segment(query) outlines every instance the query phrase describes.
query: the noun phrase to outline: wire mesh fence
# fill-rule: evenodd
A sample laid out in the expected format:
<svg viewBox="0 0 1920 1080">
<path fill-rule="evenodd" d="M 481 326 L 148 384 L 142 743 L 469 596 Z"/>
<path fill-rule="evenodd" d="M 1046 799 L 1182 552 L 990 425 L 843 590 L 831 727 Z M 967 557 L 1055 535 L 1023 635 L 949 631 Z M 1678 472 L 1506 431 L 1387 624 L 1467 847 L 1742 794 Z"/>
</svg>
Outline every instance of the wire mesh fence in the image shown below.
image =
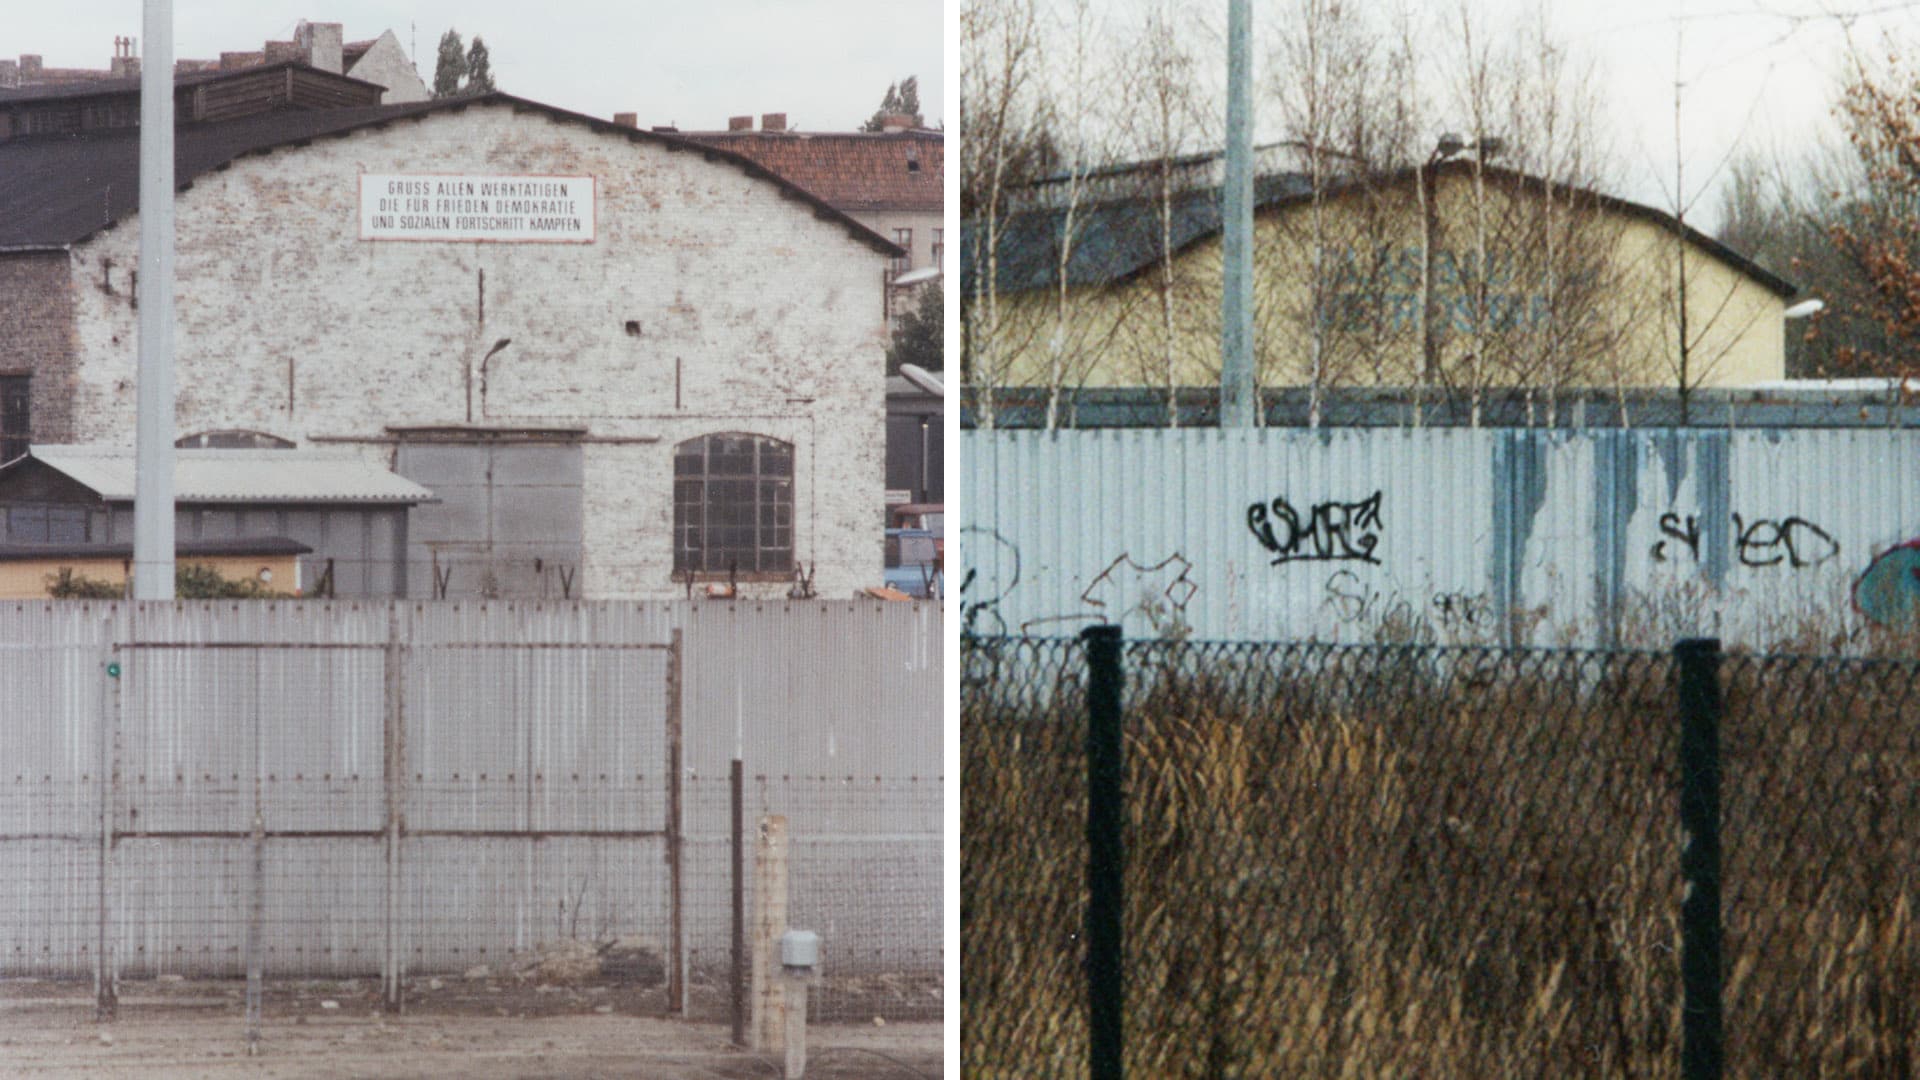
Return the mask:
<svg viewBox="0 0 1920 1080">
<path fill-rule="evenodd" d="M 1401 1075 L 1680 1075 L 1683 1043 L 1681 768 L 1675 658 L 1669 654 L 1137 641 L 1124 646 L 1124 1044 L 1126 1070 L 1138 1076 Z M 1741 657 L 1725 661 L 1721 752 L 1726 1068 L 1729 1075 L 1910 1075 L 1920 1035 L 1909 993 L 1920 957 L 1911 928 L 1913 843 L 1920 816 L 1920 667 L 1910 662 Z M 1089 1024 L 1086 642 L 976 637 L 963 643 L 963 1056 L 970 1076 L 1081 1075 L 1095 1050 Z"/>
<path fill-rule="evenodd" d="M 811 760 L 761 732 L 799 746 L 925 735 L 938 728 L 914 701 L 925 690 L 937 700 L 937 664 L 855 719 L 786 679 L 787 665 L 804 665 L 847 696 L 925 642 L 867 611 L 634 612 L 619 604 L 463 611 L 456 606 L 312 605 L 162 609 L 120 605 L 0 612 L 0 688 L 11 701 L 0 724 L 0 977 L 92 983 L 101 1013 L 207 990 L 201 981 L 246 979 L 249 1017 L 306 995 L 345 1007 L 549 1012 L 563 1002 L 725 1020 L 734 1002 L 735 911 L 752 909 L 752 832 L 765 814 L 791 820 L 793 925 L 818 931 L 827 947 L 813 1015 L 827 1019 L 928 1019 L 940 1015 L 941 775 L 900 755 L 868 754 L 866 776 L 777 769 Z M 821 647 L 820 620 L 895 643 L 868 650 Z M 769 680 L 791 695 L 777 714 L 755 713 Z M 735 790 L 726 772 L 726 755 L 746 755 L 751 782 Z"/>
</svg>

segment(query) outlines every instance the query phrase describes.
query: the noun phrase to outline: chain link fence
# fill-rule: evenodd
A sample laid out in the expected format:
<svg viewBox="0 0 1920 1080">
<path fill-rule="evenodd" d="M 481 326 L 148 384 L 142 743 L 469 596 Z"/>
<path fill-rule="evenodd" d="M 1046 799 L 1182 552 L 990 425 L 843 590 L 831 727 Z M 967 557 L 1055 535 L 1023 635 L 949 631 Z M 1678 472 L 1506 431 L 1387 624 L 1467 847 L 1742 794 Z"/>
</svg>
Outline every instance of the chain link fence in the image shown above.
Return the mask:
<svg viewBox="0 0 1920 1080">
<path fill-rule="evenodd" d="M 1124 757 L 1123 1062 L 1133 1076 L 1681 1075 L 1689 999 L 1683 989 L 1682 768 L 1676 657 L 1668 653 L 1134 641 L 1122 648 Z M 1920 953 L 1912 927 L 1914 839 L 1920 823 L 1920 665 L 1907 661 L 1737 656 L 1720 663 L 1719 782 L 1723 955 L 1713 974 L 1723 994 L 1728 1075 L 1912 1075 L 1920 1040 L 1912 996 Z M 1082 1075 L 1101 1050 L 1089 1028 L 1088 879 L 1088 642 L 972 637 L 963 643 L 962 995 L 964 1063 L 970 1076 Z"/>
</svg>

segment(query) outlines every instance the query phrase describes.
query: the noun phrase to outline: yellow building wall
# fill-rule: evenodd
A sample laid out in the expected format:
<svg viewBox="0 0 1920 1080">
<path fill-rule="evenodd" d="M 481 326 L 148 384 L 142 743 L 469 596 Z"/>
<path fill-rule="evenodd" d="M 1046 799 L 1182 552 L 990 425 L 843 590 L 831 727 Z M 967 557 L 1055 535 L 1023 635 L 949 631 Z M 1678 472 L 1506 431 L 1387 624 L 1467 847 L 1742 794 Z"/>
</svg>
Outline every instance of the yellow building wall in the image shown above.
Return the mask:
<svg viewBox="0 0 1920 1080">
<path fill-rule="evenodd" d="M 0 599 L 43 599 L 49 596 L 50 579 L 56 579 L 63 568 L 71 569 L 74 576 L 125 586 L 131 561 L 119 558 L 50 558 L 0 561 Z M 292 593 L 296 587 L 298 568 L 297 557 L 293 555 L 217 556 L 180 559 L 180 563 L 212 566 L 223 578 L 239 581 L 256 580 L 262 567 L 272 571 L 272 582 L 262 584 L 271 591 Z"/>
<path fill-rule="evenodd" d="M 1536 193 L 1515 195 L 1490 186 L 1479 199 L 1469 176 L 1442 176 L 1434 198 L 1434 365 L 1426 365 L 1420 309 L 1421 209 L 1413 186 L 1335 199 L 1266 211 L 1255 218 L 1256 365 L 1263 386 L 1325 385 L 1406 385 L 1421 381 L 1458 388 L 1526 385 L 1672 387 L 1680 382 L 1678 271 L 1684 260 L 1687 283 L 1687 385 L 1734 386 L 1784 377 L 1784 299 L 1700 247 L 1645 219 L 1608 209 L 1548 208 Z M 972 312 L 976 370 L 1011 386 L 1190 386 L 1216 383 L 1219 369 L 1221 245 L 1216 235 L 1176 255 L 1170 279 L 1157 264 L 1114 286 L 1001 294 L 992 312 Z M 1544 252 L 1545 221 L 1554 225 L 1554 255 Z M 979 351 L 983 328 L 991 330 L 992 352 Z M 1313 333 L 1316 298 L 1322 333 Z M 1476 288 L 1484 264 L 1486 290 Z"/>
</svg>

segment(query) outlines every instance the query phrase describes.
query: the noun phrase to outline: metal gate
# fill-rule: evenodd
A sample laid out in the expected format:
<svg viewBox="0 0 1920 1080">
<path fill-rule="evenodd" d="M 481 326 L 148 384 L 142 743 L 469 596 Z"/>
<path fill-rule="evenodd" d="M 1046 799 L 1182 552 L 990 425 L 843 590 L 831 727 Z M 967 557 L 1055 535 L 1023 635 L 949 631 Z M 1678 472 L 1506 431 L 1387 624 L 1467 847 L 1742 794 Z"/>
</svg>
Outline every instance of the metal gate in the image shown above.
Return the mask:
<svg viewBox="0 0 1920 1080">
<path fill-rule="evenodd" d="M 397 616 L 386 642 L 115 642 L 105 655 L 97 749 L 99 825 L 94 965 L 99 1008 L 111 1013 L 122 975 L 248 975 L 253 987 L 264 977 L 381 976 L 387 1007 L 400 1007 L 405 975 L 508 965 L 555 938 L 598 942 L 637 934 L 659 942 L 667 964 L 669 1008 L 685 1010 L 687 963 L 684 887 L 680 632 L 661 643 L 428 640 L 401 635 Z"/>
</svg>

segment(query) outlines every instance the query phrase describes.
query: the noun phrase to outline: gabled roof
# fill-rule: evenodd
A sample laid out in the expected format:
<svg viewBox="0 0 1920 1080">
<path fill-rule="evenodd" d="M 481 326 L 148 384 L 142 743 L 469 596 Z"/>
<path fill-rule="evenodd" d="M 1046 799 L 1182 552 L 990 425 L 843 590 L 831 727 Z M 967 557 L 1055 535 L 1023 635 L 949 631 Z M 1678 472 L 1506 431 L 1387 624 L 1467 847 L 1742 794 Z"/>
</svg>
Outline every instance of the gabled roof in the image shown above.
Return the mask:
<svg viewBox="0 0 1920 1080">
<path fill-rule="evenodd" d="M 350 450 L 311 450 L 181 449 L 175 451 L 175 501 L 181 503 L 239 503 L 412 504 L 436 500 L 431 490 L 365 460 Z M 27 455 L 0 467 L 0 476 L 36 463 L 61 473 L 109 502 L 132 502 L 135 492 L 135 452 L 131 449 L 90 445 L 31 445 Z"/>
<path fill-rule="evenodd" d="M 944 133 L 922 129 L 890 133 L 764 131 L 684 132 L 681 137 L 746 156 L 845 211 L 920 210 L 937 213 L 943 207 Z"/>
<path fill-rule="evenodd" d="M 1085 204 L 1074 210 L 1074 248 L 1067 275 L 1069 286 L 1118 284 L 1153 265 L 1160 257 L 1158 202 L 1147 196 Z M 1001 292 L 1027 291 L 1056 285 L 1057 250 L 1066 227 L 1066 209 L 1048 207 L 1010 213 L 1000 222 L 996 279 Z M 1664 230 L 1678 232 L 1693 244 L 1784 298 L 1798 293 L 1798 287 L 1665 211 L 1496 166 L 1483 165 L 1483 174 L 1492 182 L 1523 189 L 1553 190 L 1557 196 L 1588 199 L 1608 210 L 1649 222 Z M 1170 250 L 1176 254 L 1220 232 L 1219 188 L 1199 188 L 1175 195 Z M 1313 199 L 1312 187 L 1305 174 L 1287 173 L 1256 178 L 1255 213 L 1297 206 Z M 1351 180 L 1332 186 L 1323 197 L 1337 199 L 1373 189 L 1412 183 L 1420 170 L 1406 167 L 1361 181 Z M 976 219 L 962 224 L 962 270 L 969 278 L 978 271 L 974 247 L 982 227 Z M 1472 162 L 1455 160 L 1435 167 L 1440 175 L 1471 172 Z"/>
<path fill-rule="evenodd" d="M 198 176 L 226 167 L 243 156 L 296 147 L 316 138 L 336 138 L 406 120 L 419 120 L 436 113 L 502 105 L 562 122 L 583 124 L 603 135 L 656 143 L 677 151 L 697 153 L 777 185 L 786 194 L 813 207 L 815 216 L 836 222 L 862 243 L 887 256 L 902 255 L 900 248 L 818 196 L 752 160 L 719 147 L 703 145 L 675 135 L 638 130 L 497 92 L 473 97 L 313 111 L 282 111 L 214 123 L 181 125 L 175 139 L 176 187 L 187 189 Z M 139 137 L 138 129 L 110 129 L 40 136 L 28 135 L 0 143 L 0 251 L 57 247 L 77 243 L 135 213 L 138 209 Z"/>
</svg>

